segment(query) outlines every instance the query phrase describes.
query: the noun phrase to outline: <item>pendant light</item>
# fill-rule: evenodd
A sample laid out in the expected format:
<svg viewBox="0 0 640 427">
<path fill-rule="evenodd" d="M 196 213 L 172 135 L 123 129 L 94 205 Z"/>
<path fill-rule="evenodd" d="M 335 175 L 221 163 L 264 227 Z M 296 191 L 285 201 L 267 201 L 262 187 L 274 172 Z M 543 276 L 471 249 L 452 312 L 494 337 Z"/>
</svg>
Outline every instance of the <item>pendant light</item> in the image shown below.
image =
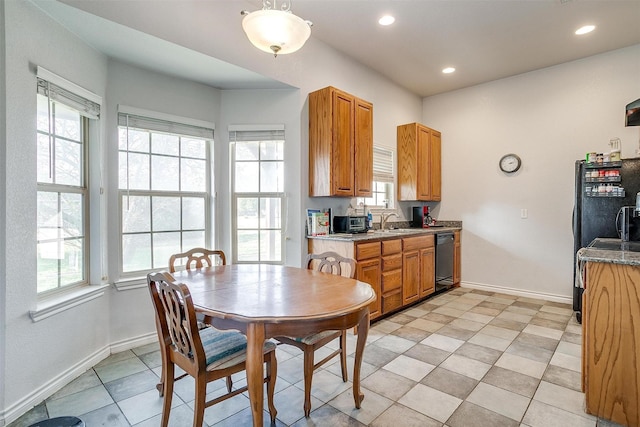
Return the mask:
<svg viewBox="0 0 640 427">
<path fill-rule="evenodd" d="M 281 7 L 277 8 L 276 1 L 263 0 L 263 9 L 254 12 L 242 11 L 241 13 L 244 17 L 242 21 L 242 26 L 250 42 L 260 50 L 276 55 L 292 53 L 300 49 L 310 37 L 312 23 L 297 16 L 291 12 L 291 1 L 281 3 Z"/>
</svg>

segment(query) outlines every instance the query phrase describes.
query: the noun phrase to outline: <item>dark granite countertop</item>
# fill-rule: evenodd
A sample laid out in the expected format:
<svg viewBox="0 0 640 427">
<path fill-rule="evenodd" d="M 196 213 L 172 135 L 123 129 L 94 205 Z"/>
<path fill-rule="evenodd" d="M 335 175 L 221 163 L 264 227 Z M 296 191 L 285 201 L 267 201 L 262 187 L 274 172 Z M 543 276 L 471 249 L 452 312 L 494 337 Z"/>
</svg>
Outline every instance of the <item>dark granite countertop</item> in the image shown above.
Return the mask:
<svg viewBox="0 0 640 427">
<path fill-rule="evenodd" d="M 356 233 L 352 234 L 344 233 L 339 233 L 317 236 L 307 236 L 308 239 L 360 242 L 366 241 L 387 240 L 407 237 L 411 237 L 457 231 L 462 229 L 462 225 L 460 221 L 448 221 L 440 226 L 425 228 L 400 228 L 385 230 L 371 230 L 366 233 Z"/>
<path fill-rule="evenodd" d="M 619 249 L 605 249 L 590 247 L 582 248 L 578 250 L 577 255 L 578 260 L 582 262 L 598 262 L 640 266 L 640 252 L 625 250 L 625 246 L 620 239 L 612 239 L 599 238 L 600 242 L 615 244 L 619 245 Z"/>
</svg>

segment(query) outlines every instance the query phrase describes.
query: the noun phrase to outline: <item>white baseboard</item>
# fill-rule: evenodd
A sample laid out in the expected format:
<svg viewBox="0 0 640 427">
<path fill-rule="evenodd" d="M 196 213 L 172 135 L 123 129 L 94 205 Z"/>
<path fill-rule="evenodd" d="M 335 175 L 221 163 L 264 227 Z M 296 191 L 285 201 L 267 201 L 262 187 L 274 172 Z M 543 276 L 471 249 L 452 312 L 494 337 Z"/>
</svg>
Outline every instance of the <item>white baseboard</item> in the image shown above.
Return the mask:
<svg viewBox="0 0 640 427">
<path fill-rule="evenodd" d="M 554 302 L 572 304 L 573 302 L 572 296 L 569 296 L 532 291 L 486 284 L 471 282 L 465 282 L 461 282 L 461 287 L 477 289 L 486 291 L 503 293 L 511 295 L 521 296 L 536 299 L 541 299 Z"/>
<path fill-rule="evenodd" d="M 15 420 L 32 408 L 45 400 L 63 387 L 71 382 L 98 363 L 112 354 L 121 352 L 157 341 L 157 335 L 155 331 L 154 332 L 129 339 L 113 343 L 98 350 L 72 366 L 18 401 L 0 412 L 0 427 L 7 425 Z"/>
</svg>

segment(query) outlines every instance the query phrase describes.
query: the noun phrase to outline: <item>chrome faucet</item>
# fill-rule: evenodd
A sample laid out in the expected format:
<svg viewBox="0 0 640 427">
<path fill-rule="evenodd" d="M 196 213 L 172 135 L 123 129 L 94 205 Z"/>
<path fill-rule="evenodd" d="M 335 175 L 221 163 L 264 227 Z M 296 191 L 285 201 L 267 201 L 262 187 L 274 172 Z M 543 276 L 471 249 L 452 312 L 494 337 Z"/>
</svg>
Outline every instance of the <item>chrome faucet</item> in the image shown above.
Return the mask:
<svg viewBox="0 0 640 427">
<path fill-rule="evenodd" d="M 398 217 L 397 213 L 393 212 L 390 213 L 386 215 L 383 212 L 381 215 L 380 226 L 381 230 L 384 230 L 386 224 L 391 217 L 394 216 L 397 218 L 399 218 Z"/>
</svg>

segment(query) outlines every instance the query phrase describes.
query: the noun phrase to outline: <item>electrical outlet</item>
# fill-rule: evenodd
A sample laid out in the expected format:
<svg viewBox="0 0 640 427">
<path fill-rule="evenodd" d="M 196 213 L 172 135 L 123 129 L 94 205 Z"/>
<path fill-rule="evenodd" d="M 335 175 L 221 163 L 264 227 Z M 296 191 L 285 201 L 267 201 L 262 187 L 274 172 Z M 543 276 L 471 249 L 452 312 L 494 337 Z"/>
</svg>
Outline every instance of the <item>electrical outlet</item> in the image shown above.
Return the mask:
<svg viewBox="0 0 640 427">
<path fill-rule="evenodd" d="M 528 211 L 525 207 L 524 209 L 521 209 L 521 219 L 527 219 L 528 217 Z"/>
</svg>

